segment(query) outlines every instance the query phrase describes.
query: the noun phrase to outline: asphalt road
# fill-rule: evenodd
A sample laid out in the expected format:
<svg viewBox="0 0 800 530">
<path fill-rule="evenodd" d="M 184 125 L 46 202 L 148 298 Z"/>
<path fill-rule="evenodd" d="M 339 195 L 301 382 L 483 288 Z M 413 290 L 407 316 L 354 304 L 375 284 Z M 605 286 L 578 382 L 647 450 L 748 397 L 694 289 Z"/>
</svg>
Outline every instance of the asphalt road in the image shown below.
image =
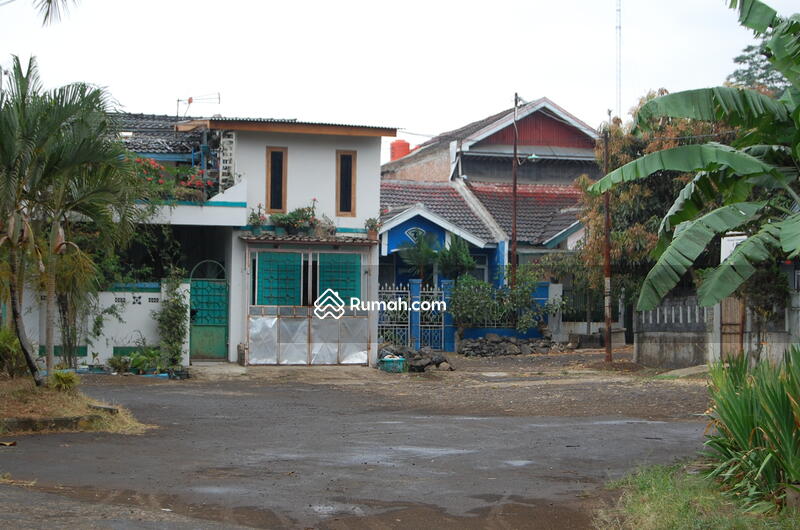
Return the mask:
<svg viewBox="0 0 800 530">
<path fill-rule="evenodd" d="M 203 383 L 189 381 L 155 385 L 107 385 L 82 387 L 88 395 L 128 407 L 139 420 L 159 427 L 137 437 L 100 433 L 74 433 L 16 437 L 18 446 L 0 450 L 0 470 L 19 480 L 36 480 L 35 493 L 75 503 L 76 514 L 118 506 L 122 515 L 111 523 L 104 518 L 97 528 L 187 527 L 183 517 L 199 521 L 197 527 L 216 527 L 216 523 L 261 527 L 318 528 L 561 528 L 589 526 L 592 518 L 585 501 L 600 492 L 603 482 L 619 477 L 640 464 L 669 462 L 692 455 L 701 447 L 704 424 L 699 421 L 657 422 L 627 417 L 563 417 L 476 416 L 408 413 L 390 402 L 369 402 L 365 394 L 323 386 L 288 383 L 271 385 L 251 381 Z M 20 488 L 0 486 L 0 526 L 35 522 L 48 514 L 47 502 L 28 512 L 14 504 Z M 158 520 L 141 525 L 141 510 Z M 81 527 L 78 514 L 73 525 Z"/>
</svg>

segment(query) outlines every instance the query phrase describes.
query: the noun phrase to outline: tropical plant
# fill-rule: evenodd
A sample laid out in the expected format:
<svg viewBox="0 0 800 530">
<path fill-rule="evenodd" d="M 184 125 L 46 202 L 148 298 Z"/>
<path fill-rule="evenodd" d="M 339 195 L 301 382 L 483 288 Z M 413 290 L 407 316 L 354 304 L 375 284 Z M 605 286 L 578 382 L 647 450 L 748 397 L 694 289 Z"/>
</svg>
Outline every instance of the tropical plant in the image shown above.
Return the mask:
<svg viewBox="0 0 800 530">
<path fill-rule="evenodd" d="M 179 269 L 174 269 L 164 281 L 164 295 L 159 309 L 153 312 L 153 316 L 157 324 L 160 340 L 160 349 L 169 366 L 181 366 L 184 350 L 184 344 L 186 340 L 188 331 L 189 306 L 184 293 L 180 286 L 183 276 Z"/>
<path fill-rule="evenodd" d="M 428 233 L 419 233 L 413 242 L 409 242 L 402 244 L 398 252 L 401 258 L 409 267 L 412 273 L 416 275 L 424 284 L 430 280 L 440 247 L 436 234 Z"/>
<path fill-rule="evenodd" d="M 66 371 L 55 371 L 48 377 L 48 386 L 56 390 L 63 392 L 70 392 L 76 389 L 80 381 L 78 377 L 74 372 Z"/>
<path fill-rule="evenodd" d="M 366 230 L 371 231 L 378 231 L 382 225 L 381 221 L 377 218 L 369 218 L 365 220 L 365 224 L 364 225 Z"/>
<path fill-rule="evenodd" d="M 170 365 L 168 357 L 155 348 L 141 345 L 138 350 L 131 355 L 130 360 L 130 368 L 145 372 L 161 372 L 167 369 Z"/>
<path fill-rule="evenodd" d="M 46 345 L 49 368 L 53 366 L 53 335 L 56 301 L 56 281 L 58 261 L 68 250 L 80 250 L 70 238 L 73 226 L 90 225 L 94 227 L 100 241 L 113 247 L 131 235 L 140 213 L 135 206 L 135 200 L 147 196 L 135 180 L 120 143 L 114 140 L 114 126 L 109 117 L 109 97 L 103 90 L 77 83 L 44 92 L 39 79 L 35 59 L 31 59 L 24 71 L 18 58 L 14 56 L 10 86 L 0 97 L 0 218 L 4 219 L 1 243 L 8 249 L 12 315 L 23 352 L 35 381 L 41 384 L 20 314 L 21 294 L 29 263 L 40 269 L 46 295 Z"/>
<path fill-rule="evenodd" d="M 469 252 L 469 248 L 467 242 L 458 236 L 452 236 L 450 246 L 438 252 L 438 258 L 439 270 L 445 278 L 456 280 L 474 269 L 476 264 Z"/>
<path fill-rule="evenodd" d="M 720 480 L 728 493 L 743 499 L 750 508 L 762 511 L 772 510 L 783 502 L 788 488 L 797 489 L 800 484 L 800 384 L 800 350 L 795 345 L 785 353 L 783 364 L 759 363 L 753 366 L 745 356 L 729 358 L 726 363 L 718 362 L 712 365 L 710 371 L 710 395 L 712 404 L 709 413 L 713 431 L 707 438 L 708 455 L 716 462 L 709 475 Z"/>
<path fill-rule="evenodd" d="M 663 213 L 671 207 L 676 196 L 692 175 L 674 171 L 656 171 L 645 181 L 631 181 L 615 185 L 609 192 L 611 231 L 612 296 L 616 299 L 623 299 L 627 307 L 634 304 L 647 274 L 656 261 L 652 254 L 658 242 L 658 231 Z M 608 168 L 613 170 L 647 154 L 682 145 L 701 144 L 709 138 L 715 138 L 721 143 L 728 143 L 736 137 L 727 125 L 685 119 L 649 120 L 646 128 L 640 127 L 634 131 L 632 122 L 623 122 L 619 117 L 605 125 L 603 132 L 608 134 Z M 603 286 L 603 248 L 605 244 L 605 199 L 586 191 L 592 183 L 587 177 L 581 177 L 575 183 L 582 191 L 580 220 L 587 233 L 576 250 L 580 265 L 571 269 L 569 275 L 574 281 L 573 293 L 588 316 L 598 309 L 602 315 Z M 650 101 L 669 92 L 662 88 L 648 93 L 640 99 L 634 113 Z M 597 141 L 595 155 L 599 165 L 605 158 L 605 141 Z M 705 267 L 710 265 L 702 255 L 698 266 Z M 566 266 L 573 260 L 568 256 L 563 256 Z M 577 307 L 572 307 L 573 319 L 577 316 Z"/>
<path fill-rule="evenodd" d="M 770 30 L 772 35 L 767 44 L 773 65 L 793 85 L 777 100 L 754 90 L 729 87 L 699 89 L 665 95 L 643 104 L 636 116 L 636 127 L 643 131 L 655 120 L 688 119 L 723 123 L 742 131 L 730 146 L 714 143 L 678 146 L 645 155 L 613 171 L 591 186 L 592 193 L 602 193 L 621 183 L 641 180 L 659 171 L 694 172 L 695 176 L 685 185 L 661 222 L 656 253 L 658 260 L 644 280 L 638 303 L 639 310 L 652 309 L 676 285 L 711 242 L 731 231 L 738 230 L 749 235 L 720 265 L 705 275 L 697 293 L 702 306 L 712 305 L 735 292 L 754 272 L 761 263 L 772 260 L 772 250 L 793 257 L 800 253 L 800 197 L 796 191 L 800 158 L 797 141 L 800 124 L 800 14 L 783 19 L 772 8 L 757 0 L 731 0 L 731 7 L 738 9 L 740 23 L 761 35 Z"/>
<path fill-rule="evenodd" d="M 124 356 L 110 357 L 107 362 L 112 371 L 122 374 L 128 372 L 131 366 L 131 358 Z"/>
<path fill-rule="evenodd" d="M 27 371 L 25 361 L 20 346 L 18 338 L 12 330 L 5 328 L 0 328 L 0 374 L 13 378 L 24 375 Z"/>
</svg>

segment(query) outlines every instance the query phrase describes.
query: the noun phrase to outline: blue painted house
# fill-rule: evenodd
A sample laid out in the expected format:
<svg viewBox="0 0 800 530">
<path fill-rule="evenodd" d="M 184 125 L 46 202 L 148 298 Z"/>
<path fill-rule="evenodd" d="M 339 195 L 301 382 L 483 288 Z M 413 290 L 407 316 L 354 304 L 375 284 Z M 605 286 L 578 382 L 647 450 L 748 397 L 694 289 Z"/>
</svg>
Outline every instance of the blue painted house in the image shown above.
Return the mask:
<svg viewBox="0 0 800 530">
<path fill-rule="evenodd" d="M 433 234 L 440 248 L 448 247 L 453 237 L 460 237 L 468 243 L 470 252 L 476 263 L 473 273 L 478 279 L 499 284 L 503 282 L 502 272 L 507 264 L 506 241 L 500 230 L 492 225 L 490 220 L 485 220 L 480 212 L 476 212 L 477 204 L 470 205 L 471 198 L 462 183 L 454 182 L 408 182 L 383 180 L 381 184 L 381 198 L 380 265 L 379 284 L 384 285 L 405 285 L 413 275 L 398 253 L 405 245 L 412 244 L 421 234 Z M 434 283 L 438 285 L 444 279 L 437 270 L 433 270 Z"/>
</svg>

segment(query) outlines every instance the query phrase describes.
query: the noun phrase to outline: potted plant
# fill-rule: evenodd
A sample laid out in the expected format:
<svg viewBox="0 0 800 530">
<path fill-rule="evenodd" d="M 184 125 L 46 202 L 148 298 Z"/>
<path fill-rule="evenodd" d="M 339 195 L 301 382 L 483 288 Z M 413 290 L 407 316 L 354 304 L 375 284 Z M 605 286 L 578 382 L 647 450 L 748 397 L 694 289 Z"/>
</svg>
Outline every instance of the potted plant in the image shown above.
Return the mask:
<svg viewBox="0 0 800 530">
<path fill-rule="evenodd" d="M 368 218 L 365 222 L 365 227 L 367 231 L 367 235 L 368 239 L 373 240 L 378 240 L 378 231 L 381 227 L 381 223 L 379 219 L 375 218 Z"/>
<path fill-rule="evenodd" d="M 327 215 L 323 214 L 321 218 L 314 218 L 312 228 L 314 236 L 320 239 L 323 239 L 335 236 L 336 232 L 336 227 L 334 223 Z"/>
<path fill-rule="evenodd" d="M 91 352 L 92 359 L 92 363 L 88 365 L 89 373 L 105 373 L 105 367 L 99 363 L 99 352 Z"/>
<path fill-rule="evenodd" d="M 263 225 L 267 222 L 267 217 L 264 211 L 263 205 L 260 202 L 255 210 L 251 208 L 248 218 L 248 225 L 250 228 L 252 234 L 256 236 L 260 235 L 262 230 Z"/>
<path fill-rule="evenodd" d="M 188 370 L 181 365 L 176 365 L 171 367 L 170 367 L 168 371 L 168 375 L 169 379 L 181 380 L 190 378 Z"/>
<path fill-rule="evenodd" d="M 288 214 L 277 213 L 270 216 L 270 220 L 274 227 L 274 232 L 276 236 L 283 236 L 287 235 L 287 228 L 291 223 L 291 221 Z"/>
<path fill-rule="evenodd" d="M 314 198 L 310 206 L 297 208 L 285 214 L 278 213 L 270 215 L 270 219 L 276 229 L 276 235 L 284 235 L 277 230 L 281 228 L 287 233 L 292 235 L 304 233 L 307 234 L 318 222 L 315 212 L 315 208 L 317 200 Z"/>
</svg>

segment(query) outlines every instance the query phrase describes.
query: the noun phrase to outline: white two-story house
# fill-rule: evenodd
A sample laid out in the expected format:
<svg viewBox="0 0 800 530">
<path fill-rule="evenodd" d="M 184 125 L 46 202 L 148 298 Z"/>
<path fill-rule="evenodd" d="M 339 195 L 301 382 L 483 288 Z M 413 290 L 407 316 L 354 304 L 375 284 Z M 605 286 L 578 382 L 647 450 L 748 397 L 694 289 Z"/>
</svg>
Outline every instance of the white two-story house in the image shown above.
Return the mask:
<svg viewBox="0 0 800 530">
<path fill-rule="evenodd" d="M 364 221 L 380 216 L 380 138 L 397 134 L 393 128 L 303 122 L 288 120 L 213 117 L 177 122 L 177 131 L 202 134 L 217 167 L 221 191 L 204 203 L 175 205 L 163 209 L 156 221 L 189 227 L 183 245 L 197 247 L 191 250 L 198 265 L 191 273 L 192 320 L 190 342 L 191 359 L 245 360 L 249 364 L 372 364 L 376 361 L 377 315 L 374 311 L 346 311 L 338 318 L 321 318 L 314 314 L 314 301 L 330 288 L 346 300 L 352 297 L 368 300 L 377 298 L 378 242 L 368 237 Z M 315 229 L 286 234 L 272 222 L 273 217 L 312 207 L 315 220 L 325 220 Z M 267 220 L 263 227 L 253 226 L 247 219 L 261 208 Z"/>
</svg>

